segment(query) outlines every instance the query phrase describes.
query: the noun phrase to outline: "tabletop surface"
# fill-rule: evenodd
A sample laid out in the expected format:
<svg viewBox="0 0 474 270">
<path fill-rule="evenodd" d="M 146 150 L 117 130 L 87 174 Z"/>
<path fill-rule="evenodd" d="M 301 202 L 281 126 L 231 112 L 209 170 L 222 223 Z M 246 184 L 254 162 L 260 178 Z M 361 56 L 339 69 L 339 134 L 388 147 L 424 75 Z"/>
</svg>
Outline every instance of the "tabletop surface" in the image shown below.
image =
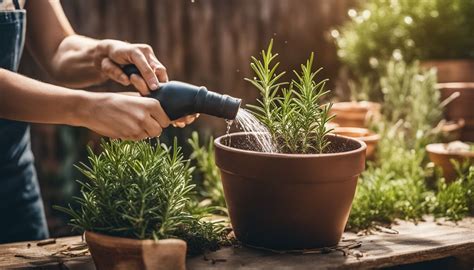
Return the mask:
<svg viewBox="0 0 474 270">
<path fill-rule="evenodd" d="M 474 218 L 466 218 L 457 224 L 451 222 L 435 221 L 427 216 L 426 221 L 415 224 L 404 221 L 399 221 L 390 229 L 380 228 L 368 234 L 345 233 L 338 247 L 334 248 L 287 252 L 283 253 L 246 247 L 225 247 L 217 251 L 187 259 L 187 269 L 279 269 L 283 268 L 340 269 L 364 269 L 399 265 L 433 260 L 458 255 L 466 256 L 474 258 Z M 86 245 L 79 236 L 42 241 L 25 242 L 0 245 L 0 269 L 7 268 L 19 268 L 44 267 L 48 265 L 47 269 L 95 269 Z"/>
</svg>

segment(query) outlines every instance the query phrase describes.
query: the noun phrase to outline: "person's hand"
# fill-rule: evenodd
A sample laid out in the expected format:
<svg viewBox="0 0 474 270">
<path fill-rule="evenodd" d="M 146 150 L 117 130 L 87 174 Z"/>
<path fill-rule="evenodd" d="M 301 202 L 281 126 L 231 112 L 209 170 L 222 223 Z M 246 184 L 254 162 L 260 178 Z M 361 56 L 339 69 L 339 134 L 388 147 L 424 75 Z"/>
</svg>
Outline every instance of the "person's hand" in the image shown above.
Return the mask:
<svg viewBox="0 0 474 270">
<path fill-rule="evenodd" d="M 131 44 L 126 42 L 115 40 L 101 40 L 98 45 L 94 58 L 94 62 L 97 68 L 104 74 L 111 79 L 125 86 L 132 84 L 143 96 L 150 94 L 150 90 L 156 90 L 159 86 L 159 82 L 168 82 L 168 76 L 165 68 L 158 60 L 150 46 L 146 44 Z M 135 64 L 140 71 L 141 75 L 134 74 L 129 77 L 121 70 L 120 66 L 127 64 Z"/>
<path fill-rule="evenodd" d="M 138 140 L 160 136 L 162 130 L 172 123 L 161 107 L 160 102 L 152 98 L 148 98 L 136 96 L 124 95 L 116 93 L 91 93 L 86 103 L 87 104 L 83 110 L 85 114 L 83 118 L 83 125 L 92 130 L 104 136 L 115 138 L 130 140 Z"/>
<path fill-rule="evenodd" d="M 190 124 L 194 122 L 194 120 L 198 118 L 199 116 L 199 114 L 195 114 L 191 115 L 185 116 L 176 120 L 171 122 L 171 124 L 175 127 L 184 128 L 185 126 Z"/>
<path fill-rule="evenodd" d="M 168 76 L 165 68 L 157 59 L 151 47 L 145 44 L 132 44 L 116 40 L 103 40 L 99 43 L 97 52 L 95 56 L 95 65 L 109 78 L 125 86 L 132 84 L 139 92 L 143 96 L 150 95 L 150 90 L 156 90 L 159 86 L 159 82 L 168 82 Z M 200 115 L 194 114 L 177 119 L 171 123 L 174 127 L 178 127 L 182 128 L 191 123 Z M 129 78 L 122 70 L 119 66 L 134 63 L 142 75 L 132 74 Z"/>
</svg>

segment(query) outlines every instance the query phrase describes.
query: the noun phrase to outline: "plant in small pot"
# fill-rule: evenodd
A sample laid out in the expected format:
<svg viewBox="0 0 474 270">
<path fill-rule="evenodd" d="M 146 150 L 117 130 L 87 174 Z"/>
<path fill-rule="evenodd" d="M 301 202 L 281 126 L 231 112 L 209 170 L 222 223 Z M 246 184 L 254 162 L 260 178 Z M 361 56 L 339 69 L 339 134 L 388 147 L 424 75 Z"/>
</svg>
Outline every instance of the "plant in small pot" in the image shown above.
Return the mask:
<svg viewBox="0 0 474 270">
<path fill-rule="evenodd" d="M 443 119 L 443 108 L 448 101 L 447 100 L 441 101 L 441 97 L 436 85 L 436 71 L 433 69 L 427 71 L 421 69 L 418 62 L 410 63 L 403 61 L 392 60 L 387 63 L 386 72 L 380 79 L 380 84 L 382 88 L 384 104 L 383 109 L 383 119 L 389 126 L 398 125 L 403 131 L 409 141 L 417 141 L 418 137 L 426 139 L 423 146 L 436 140 L 440 137 L 446 135 L 446 131 L 454 131 L 445 129 L 447 123 Z"/>
<path fill-rule="evenodd" d="M 456 141 L 448 143 L 435 143 L 426 145 L 426 150 L 431 161 L 436 165 L 442 168 L 444 179 L 445 177 L 447 184 L 455 180 L 457 176 L 455 165 L 454 166 L 453 161 L 461 163 L 466 163 L 472 166 L 474 161 L 474 144 L 470 144 L 459 141 Z"/>
<path fill-rule="evenodd" d="M 192 169 L 182 156 L 176 144 L 171 148 L 158 144 L 154 147 L 145 141 L 135 142 L 113 140 L 102 142 L 103 153 L 95 154 L 89 149 L 89 165 L 81 164 L 77 167 L 89 180 L 85 182 L 79 182 L 81 186 L 81 196 L 74 199 L 79 207 L 55 207 L 71 216 L 70 224 L 78 231 L 85 231 L 85 238 L 97 269 L 185 269 L 185 261 L 186 253 L 191 254 L 207 249 L 215 249 L 224 238 L 224 228 L 218 223 L 201 221 L 205 211 L 201 211 L 191 199 L 193 187 L 190 183 Z"/>
<path fill-rule="evenodd" d="M 276 249 L 303 249 L 337 245 L 341 237 L 349 214 L 357 183 L 358 175 L 364 170 L 366 145 L 358 140 L 342 136 L 330 134 L 325 125 L 331 118 L 329 114 L 331 104 L 320 104 L 320 100 L 330 91 L 325 90 L 325 80 L 316 81 L 317 71 L 312 70 L 313 56 L 302 66 L 300 72 L 295 72 L 295 79 L 288 83 L 280 82 L 284 74 L 276 71 L 279 64 L 274 62 L 277 55 L 272 53 L 272 41 L 266 51 L 262 51 L 262 60 L 253 59 L 252 68 L 256 74 L 256 78 L 247 80 L 260 91 L 261 97 L 257 105 L 250 106 L 251 113 L 268 129 L 268 133 L 239 132 L 219 137 L 215 141 L 215 154 L 216 164 L 220 170 L 230 218 L 237 239 L 247 245 Z M 258 142 L 266 138 L 270 139 L 274 149 L 265 152 Z M 242 116 L 240 111 L 237 120 Z"/>
<path fill-rule="evenodd" d="M 330 113 L 336 116 L 332 121 L 342 127 L 348 127 L 367 128 L 373 120 L 374 121 L 380 118 L 381 104 L 369 100 L 374 100 L 374 88 L 368 79 L 365 78 L 358 84 L 353 81 L 349 82 L 349 87 L 351 94 L 351 101 L 345 102 L 337 102 L 332 105 Z"/>
</svg>

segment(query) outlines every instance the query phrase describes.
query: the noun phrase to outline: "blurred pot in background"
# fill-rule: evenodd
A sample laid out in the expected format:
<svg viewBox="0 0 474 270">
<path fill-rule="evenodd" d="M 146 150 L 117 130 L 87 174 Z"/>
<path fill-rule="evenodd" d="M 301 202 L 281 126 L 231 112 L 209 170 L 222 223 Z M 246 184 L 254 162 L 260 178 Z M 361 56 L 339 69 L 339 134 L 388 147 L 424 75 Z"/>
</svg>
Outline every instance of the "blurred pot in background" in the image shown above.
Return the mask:
<svg viewBox="0 0 474 270">
<path fill-rule="evenodd" d="M 432 68 L 436 68 L 437 72 L 438 82 L 442 83 L 455 82 L 474 82 L 474 60 L 462 59 L 449 59 L 447 60 L 432 60 L 422 61 L 421 64 L 422 67 L 427 69 Z"/>
<path fill-rule="evenodd" d="M 339 135 L 348 137 L 355 138 L 362 141 L 367 145 L 366 154 L 366 159 L 373 160 L 375 153 L 376 147 L 380 139 L 380 135 L 370 130 L 365 128 L 347 127 L 335 127 L 332 133 Z"/>
<path fill-rule="evenodd" d="M 452 160 L 462 163 L 468 160 L 472 163 L 474 160 L 474 152 L 469 144 L 458 141 L 446 144 L 438 143 L 430 144 L 426 146 L 426 150 L 428 153 L 430 160 L 436 165 L 442 168 L 444 177 L 445 177 L 447 183 L 451 182 L 455 180 L 457 175 Z"/>
<path fill-rule="evenodd" d="M 368 127 L 370 121 L 376 120 L 380 117 L 380 113 L 381 105 L 378 103 L 366 101 L 353 101 L 349 102 L 340 102 L 334 103 L 331 109 L 330 114 L 337 115 L 332 121 L 340 126 L 345 127 L 359 127 L 364 128 Z"/>
<path fill-rule="evenodd" d="M 458 92 L 459 96 L 447 104 L 445 109 L 445 113 L 447 120 L 457 120 L 464 119 L 465 125 L 461 133 L 461 140 L 474 142 L 474 82 L 453 82 L 451 83 L 439 83 L 438 86 L 441 92 L 441 99 L 444 100 L 448 98 L 455 93 Z"/>
</svg>

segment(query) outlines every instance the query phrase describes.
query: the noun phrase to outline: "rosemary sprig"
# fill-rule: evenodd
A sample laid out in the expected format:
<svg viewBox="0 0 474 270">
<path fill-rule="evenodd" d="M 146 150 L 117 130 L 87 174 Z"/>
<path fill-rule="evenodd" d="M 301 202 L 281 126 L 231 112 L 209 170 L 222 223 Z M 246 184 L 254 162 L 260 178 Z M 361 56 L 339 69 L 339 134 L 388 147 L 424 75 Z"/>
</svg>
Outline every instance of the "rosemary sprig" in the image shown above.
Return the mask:
<svg viewBox="0 0 474 270">
<path fill-rule="evenodd" d="M 289 82 L 279 82 L 285 72 L 277 73 L 279 62 L 273 63 L 278 55 L 272 53 L 273 41 L 272 39 L 266 51 L 261 52 L 262 60 L 252 57 L 251 67 L 257 76 L 252 79 L 246 79 L 260 91 L 261 99 L 257 100 L 257 105 L 248 105 L 252 112 L 262 123 L 266 125 L 280 153 L 323 153 L 329 144 L 326 135 L 331 131 L 326 129 L 326 124 L 333 118 L 329 114 L 330 104 L 320 105 L 320 101 L 330 92 L 324 89 L 327 79 L 316 82 L 315 78 L 322 68 L 313 71 L 314 54 L 311 54 L 306 63 L 301 66 L 301 72 L 293 71 L 296 78 Z"/>
<path fill-rule="evenodd" d="M 201 185 L 196 186 L 199 192 L 202 197 L 211 201 L 211 205 L 217 207 L 217 209 L 225 213 L 227 212 L 225 199 L 219 171 L 215 163 L 213 139 L 211 136 L 207 143 L 201 146 L 198 133 L 193 131 L 191 138 L 188 141 L 192 148 L 193 152 L 190 157 L 190 158 L 196 162 L 196 167 L 201 179 Z"/>
</svg>

